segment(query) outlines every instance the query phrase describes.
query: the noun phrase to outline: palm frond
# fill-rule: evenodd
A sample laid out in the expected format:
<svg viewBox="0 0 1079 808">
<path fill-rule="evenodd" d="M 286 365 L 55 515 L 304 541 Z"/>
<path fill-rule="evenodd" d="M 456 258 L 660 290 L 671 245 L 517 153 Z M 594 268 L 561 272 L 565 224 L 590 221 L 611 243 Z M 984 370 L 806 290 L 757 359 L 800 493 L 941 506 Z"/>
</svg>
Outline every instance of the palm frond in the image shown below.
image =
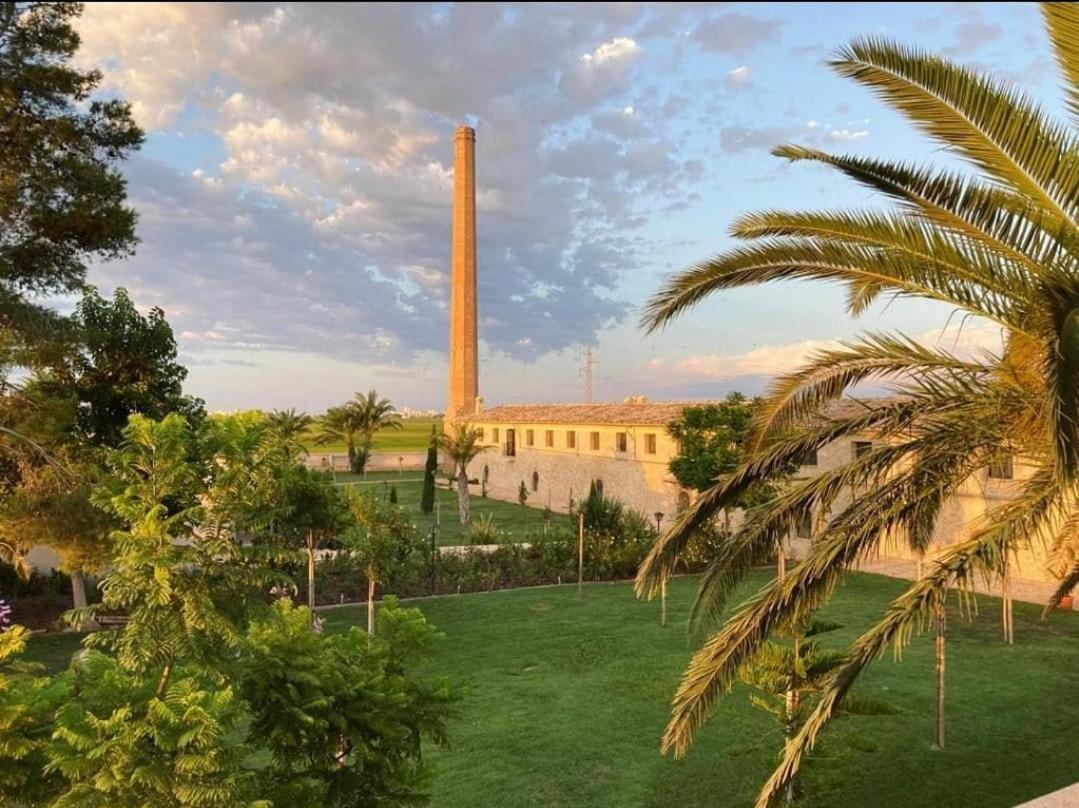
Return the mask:
<svg viewBox="0 0 1079 808">
<path fill-rule="evenodd" d="M 1079 119 L 1079 9 L 1073 3 L 1059 2 L 1048 2 L 1040 4 L 1058 64 L 1064 78 L 1064 87 L 1067 94 L 1067 103 L 1073 117 Z"/>
<path fill-rule="evenodd" d="M 820 280 L 846 284 L 873 283 L 898 295 L 933 299 L 991 320 L 1022 333 L 1027 327 L 1026 314 L 1007 296 L 986 288 L 983 284 L 955 276 L 940 262 L 927 261 L 859 245 L 840 243 L 791 242 L 783 239 L 762 239 L 757 244 L 732 250 L 671 276 L 645 306 L 641 325 L 649 332 L 655 331 L 717 291 L 781 280 Z"/>
<path fill-rule="evenodd" d="M 904 210 L 942 227 L 983 243 L 990 249 L 1022 264 L 1034 275 L 1040 274 L 1042 265 L 1054 259 L 1061 246 L 1046 235 L 1057 228 L 1051 224 L 1055 220 L 1025 197 L 998 186 L 981 184 L 966 176 L 949 172 L 929 171 L 912 165 L 882 161 L 867 157 L 831 154 L 815 149 L 786 144 L 773 150 L 774 155 L 793 161 L 814 161 L 836 168 L 852 179 L 899 202 Z"/>
<path fill-rule="evenodd" d="M 1044 112 L 1022 94 L 1004 84 L 930 54 L 878 38 L 861 39 L 840 50 L 831 65 L 839 74 L 864 84 L 945 147 L 954 150 L 995 179 L 1034 200 L 1058 217 L 1061 224 L 1070 224 L 1079 192 L 1079 164 L 1074 137 L 1061 125 L 1049 123 Z"/>
<path fill-rule="evenodd" d="M 813 749 L 819 734 L 839 709 L 862 671 L 890 647 L 897 653 L 910 642 L 914 632 L 929 622 L 940 598 L 944 597 L 950 584 L 969 590 L 973 585 L 975 574 L 993 578 L 1001 568 L 1001 559 L 1009 546 L 1038 532 L 1061 506 L 1064 493 L 1047 475 L 1040 475 L 1027 483 L 1021 496 L 998 509 L 987 525 L 968 540 L 951 546 L 928 565 L 928 571 L 889 606 L 882 620 L 858 639 L 848 652 L 846 662 L 836 670 L 822 691 L 817 705 L 802 727 L 786 746 L 781 761 L 758 796 L 757 808 L 767 808 L 796 776 L 804 755 Z"/>
</svg>

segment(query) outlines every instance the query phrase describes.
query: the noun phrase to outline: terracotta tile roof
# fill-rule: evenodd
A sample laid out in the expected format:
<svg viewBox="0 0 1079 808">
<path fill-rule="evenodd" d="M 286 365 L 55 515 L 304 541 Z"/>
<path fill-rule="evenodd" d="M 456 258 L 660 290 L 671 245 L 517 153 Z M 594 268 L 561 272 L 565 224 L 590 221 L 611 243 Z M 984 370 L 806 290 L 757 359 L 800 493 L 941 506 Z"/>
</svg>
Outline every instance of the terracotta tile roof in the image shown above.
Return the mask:
<svg viewBox="0 0 1079 808">
<path fill-rule="evenodd" d="M 682 402 L 606 403 L 582 404 L 544 404 L 500 405 L 476 414 L 472 419 L 477 422 L 513 423 L 522 424 L 534 423 L 569 424 L 648 425 L 662 426 L 679 417 L 686 406 L 709 404 L 708 400 Z"/>
<path fill-rule="evenodd" d="M 573 404 L 537 404 L 499 405 L 476 414 L 472 419 L 477 422 L 524 424 L 578 424 L 663 426 L 679 417 L 685 407 L 705 405 L 716 402 L 709 400 L 698 401 Z M 848 398 L 830 404 L 825 410 L 827 417 L 851 417 L 894 400 L 893 398 Z"/>
</svg>

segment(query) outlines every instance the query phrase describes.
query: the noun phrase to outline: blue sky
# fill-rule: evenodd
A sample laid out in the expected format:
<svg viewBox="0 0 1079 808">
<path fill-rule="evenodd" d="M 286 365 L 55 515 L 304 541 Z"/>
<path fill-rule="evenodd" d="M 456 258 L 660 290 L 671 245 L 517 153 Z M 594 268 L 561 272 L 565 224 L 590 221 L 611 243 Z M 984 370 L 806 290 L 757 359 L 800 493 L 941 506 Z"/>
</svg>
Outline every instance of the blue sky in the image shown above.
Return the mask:
<svg viewBox="0 0 1079 808">
<path fill-rule="evenodd" d="M 128 97 L 148 135 L 146 146 L 125 168 L 142 238 L 135 258 L 94 267 L 90 279 L 105 291 L 125 285 L 141 305 L 165 308 L 191 372 L 188 387 L 215 409 L 292 406 L 316 411 L 373 386 L 402 405 L 439 408 L 443 403 L 452 131 L 463 120 L 477 127 L 482 393 L 489 403 L 581 399 L 580 348 L 591 342 L 599 364 L 596 396 L 613 401 L 635 393 L 659 399 L 713 397 L 735 388 L 755 393 L 814 349 L 869 329 L 897 329 L 922 338 L 992 346 L 997 334 L 974 323 L 959 334 L 946 309 L 914 302 L 882 304 L 855 322 L 844 315 L 840 289 L 786 283 L 727 293 L 704 304 L 657 336 L 644 336 L 637 327 L 640 308 L 666 274 L 731 245 L 727 227 L 741 213 L 764 208 L 810 209 L 877 206 L 881 201 L 824 169 L 783 164 L 768 152 L 781 142 L 945 165 L 952 159 L 861 88 L 832 74 L 825 63 L 831 51 L 860 35 L 883 35 L 995 72 L 1059 111 L 1058 80 L 1036 6 L 1025 4 L 581 4 L 577 5 L 141 4 L 89 4 L 80 25 L 83 62 L 103 67 L 106 90 Z"/>
</svg>

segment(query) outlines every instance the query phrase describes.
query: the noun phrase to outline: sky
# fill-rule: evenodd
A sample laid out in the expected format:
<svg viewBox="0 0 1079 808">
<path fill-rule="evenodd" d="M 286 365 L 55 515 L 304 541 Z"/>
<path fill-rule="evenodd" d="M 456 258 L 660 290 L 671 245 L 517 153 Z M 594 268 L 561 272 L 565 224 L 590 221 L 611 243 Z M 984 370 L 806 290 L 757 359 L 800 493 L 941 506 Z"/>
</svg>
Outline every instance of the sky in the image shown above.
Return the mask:
<svg viewBox="0 0 1079 808">
<path fill-rule="evenodd" d="M 783 163 L 769 149 L 784 143 L 955 167 L 954 159 L 886 108 L 866 90 L 831 73 L 826 61 L 837 48 L 859 36 L 886 36 L 989 71 L 1026 89 L 1055 114 L 1061 109 L 1058 77 L 1036 7 L 1030 4 L 462 4 L 92 3 L 79 22 L 81 64 L 103 69 L 103 92 L 128 98 L 148 140 L 124 167 L 130 201 L 140 214 L 135 257 L 92 266 L 89 280 L 105 293 L 125 286 L 140 306 L 164 308 L 190 372 L 187 388 L 215 410 L 294 407 L 315 413 L 372 387 L 402 406 L 439 409 L 444 405 L 453 130 L 462 122 L 476 127 L 481 396 L 496 403 L 583 400 L 582 348 L 593 345 L 596 399 L 614 401 L 630 395 L 682 400 L 762 391 L 775 374 L 792 370 L 812 352 L 868 330 L 894 330 L 952 347 L 998 346 L 999 334 L 987 325 L 961 322 L 935 303 L 884 301 L 856 320 L 845 315 L 841 288 L 790 282 L 718 294 L 654 336 L 639 330 L 640 310 L 667 275 L 733 245 L 727 229 L 740 214 L 763 209 L 809 210 L 880 207 L 884 202 L 825 168 Z"/>
</svg>

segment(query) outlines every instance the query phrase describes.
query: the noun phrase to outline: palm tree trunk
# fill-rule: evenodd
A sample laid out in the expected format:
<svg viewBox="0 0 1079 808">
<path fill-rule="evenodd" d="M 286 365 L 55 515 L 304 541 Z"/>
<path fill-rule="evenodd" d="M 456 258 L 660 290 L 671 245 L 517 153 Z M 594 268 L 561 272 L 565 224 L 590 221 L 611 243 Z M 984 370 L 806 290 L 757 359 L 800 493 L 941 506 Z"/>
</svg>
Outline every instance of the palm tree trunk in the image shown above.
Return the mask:
<svg viewBox="0 0 1079 808">
<path fill-rule="evenodd" d="M 367 628 L 369 635 L 374 635 L 375 631 L 375 601 L 376 583 L 374 577 L 368 572 L 368 598 L 367 621 Z"/>
<path fill-rule="evenodd" d="M 316 603 L 315 594 L 315 580 L 316 568 L 315 545 L 313 537 L 313 533 L 309 531 L 306 536 L 306 540 L 308 560 L 308 607 L 311 613 L 311 618 L 313 622 L 315 618 L 315 607 Z"/>
<path fill-rule="evenodd" d="M 945 743 L 944 708 L 946 623 L 945 616 L 945 598 L 942 594 L 938 598 L 936 606 L 936 619 L 937 629 L 935 641 L 936 660 L 935 665 L 936 694 L 935 707 L 935 720 L 933 748 L 943 750 Z"/>
<path fill-rule="evenodd" d="M 458 477 L 458 494 L 460 525 L 467 526 L 470 522 L 470 509 L 467 470 L 463 467 L 459 470 Z"/>
<path fill-rule="evenodd" d="M 73 569 L 70 574 L 72 587 L 73 609 L 82 609 L 87 607 L 87 600 L 84 575 L 81 569 Z"/>
</svg>

